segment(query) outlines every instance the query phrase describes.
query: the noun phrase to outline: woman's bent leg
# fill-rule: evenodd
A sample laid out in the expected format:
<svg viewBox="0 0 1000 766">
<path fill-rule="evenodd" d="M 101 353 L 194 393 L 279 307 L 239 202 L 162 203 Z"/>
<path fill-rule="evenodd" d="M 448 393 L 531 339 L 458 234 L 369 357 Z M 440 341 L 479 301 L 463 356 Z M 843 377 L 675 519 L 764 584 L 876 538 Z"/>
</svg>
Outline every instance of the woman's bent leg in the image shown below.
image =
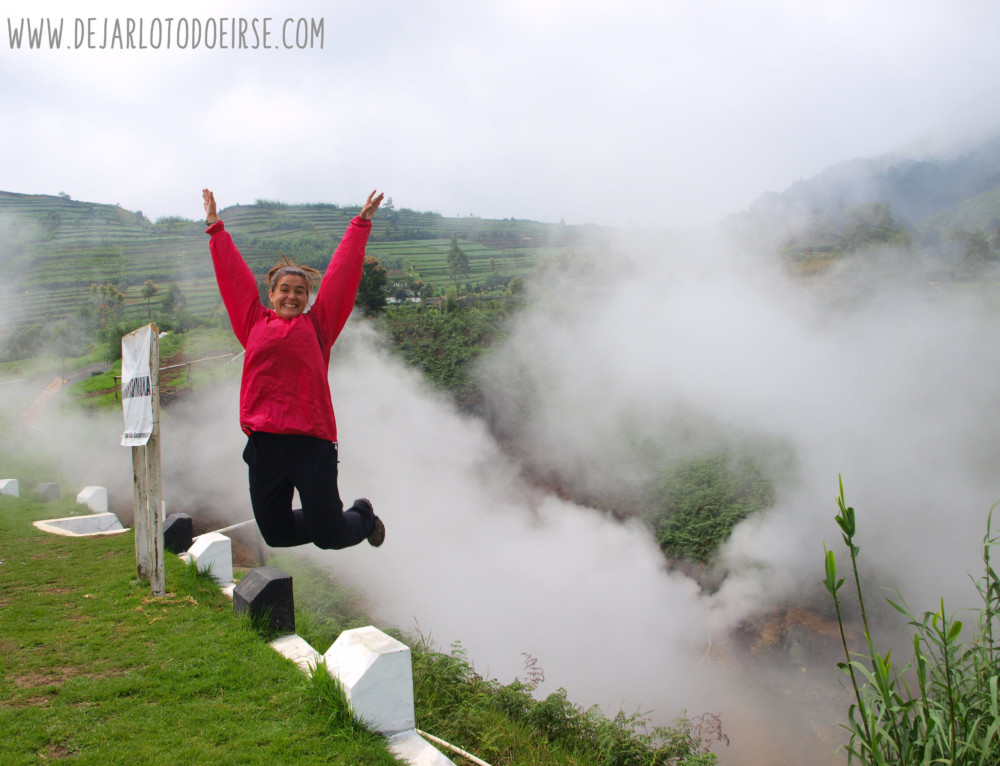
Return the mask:
<svg viewBox="0 0 1000 766">
<path fill-rule="evenodd" d="M 303 440 L 298 457 L 294 479 L 302 504 L 302 511 L 306 528 L 311 539 L 317 547 L 325 549 L 341 549 L 355 545 L 368 537 L 374 526 L 374 516 L 365 508 L 359 509 L 356 504 L 345 511 L 338 487 L 337 446 L 330 442 L 310 437 L 295 437 Z"/>
</svg>

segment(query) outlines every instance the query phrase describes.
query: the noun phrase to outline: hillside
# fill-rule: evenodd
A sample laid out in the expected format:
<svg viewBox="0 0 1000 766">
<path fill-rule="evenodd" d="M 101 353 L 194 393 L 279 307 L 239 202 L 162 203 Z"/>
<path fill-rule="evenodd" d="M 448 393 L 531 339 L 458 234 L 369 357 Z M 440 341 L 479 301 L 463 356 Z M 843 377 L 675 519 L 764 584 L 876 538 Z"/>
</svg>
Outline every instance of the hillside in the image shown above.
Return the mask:
<svg viewBox="0 0 1000 766">
<path fill-rule="evenodd" d="M 846 161 L 830 167 L 810 178 L 799 180 L 780 193 L 770 192 L 761 195 L 748 209 L 728 217 L 723 226 L 733 236 L 768 253 L 779 255 L 791 273 L 805 278 L 827 273 L 834 264 L 859 253 L 865 256 L 852 262 L 855 273 L 872 260 L 866 256 L 878 252 L 892 253 L 893 267 L 877 269 L 880 278 L 961 281 L 995 280 L 1000 257 L 1000 136 L 959 152 L 917 158 L 898 155 Z"/>
<path fill-rule="evenodd" d="M 90 284 L 112 284 L 125 293 L 125 306 L 130 316 L 146 315 L 146 302 L 139 293 L 148 279 L 157 289 L 153 305 L 163 300 L 171 285 L 179 287 L 189 311 L 202 317 L 211 314 L 220 304 L 201 222 L 173 217 L 151 221 L 141 214 L 115 205 L 76 201 L 67 197 L 0 192 L 0 293 L 6 310 L 0 314 L 0 338 L 20 326 L 48 323 L 73 315 L 89 298 Z M 492 273 L 514 275 L 532 270 L 541 259 L 583 247 L 597 232 L 595 227 L 552 224 L 513 219 L 447 218 L 435 213 L 393 208 L 390 203 L 376 217 L 367 252 L 381 261 L 392 277 L 411 276 L 432 284 L 439 294 L 450 280 L 446 258 L 454 236 L 469 259 L 468 283 L 486 280 Z M 262 200 L 253 205 L 232 206 L 220 212 L 253 271 L 261 275 L 285 252 L 303 262 L 323 268 L 346 226 L 359 209 L 326 204 L 290 205 Z"/>
<path fill-rule="evenodd" d="M 65 195 L 53 196 L 0 192 L 0 291 L 6 310 L 0 313 L 0 341 L 19 329 L 41 326 L 74 316 L 83 306 L 92 304 L 90 285 L 109 284 L 123 292 L 126 318 L 142 318 L 160 306 L 171 290 L 193 316 L 209 318 L 221 309 L 201 222 L 175 217 L 152 220 L 118 205 L 76 201 Z M 870 244 L 865 231 L 884 218 L 892 231 L 904 232 L 923 253 L 925 271 L 957 268 L 965 242 L 955 243 L 955 231 L 991 233 L 1000 216 L 1000 136 L 959 152 L 935 157 L 890 156 L 844 161 L 779 193 L 766 192 L 745 211 L 732 215 L 726 225 L 735 234 L 764 242 L 766 247 L 809 264 L 803 273 L 813 273 L 818 252 L 826 264 L 852 248 Z M 441 295 L 452 281 L 447 260 L 453 237 L 468 259 L 470 272 L 462 280 L 463 293 L 532 271 L 543 259 L 600 248 L 606 232 L 594 225 L 575 226 L 514 219 L 448 218 L 436 213 L 394 207 L 389 199 L 376 217 L 368 250 L 387 269 L 389 295 L 422 281 L 428 295 Z M 260 199 L 253 204 L 227 207 L 220 212 L 252 269 L 260 276 L 284 253 L 321 270 L 357 208 L 318 203 L 294 205 Z M 897 243 L 906 240 L 884 236 L 880 224 L 877 241 Z M 141 295 L 148 282 L 155 289 L 148 300 Z"/>
<path fill-rule="evenodd" d="M 993 229 L 1000 218 L 1000 188 L 995 188 L 965 200 L 957 205 L 934 215 L 920 222 L 916 228 L 923 236 L 947 235 L 956 230 L 973 231 L 987 231 Z"/>
<path fill-rule="evenodd" d="M 877 202 L 889 204 L 896 216 L 910 223 L 922 221 L 961 204 L 971 198 L 1000 187 L 1000 137 L 994 137 L 964 151 L 951 155 L 916 157 L 893 155 L 870 159 L 853 159 L 832 166 L 813 177 L 797 181 L 780 193 L 769 192 L 762 195 L 745 211 L 748 216 L 803 215 L 830 209 Z"/>
</svg>

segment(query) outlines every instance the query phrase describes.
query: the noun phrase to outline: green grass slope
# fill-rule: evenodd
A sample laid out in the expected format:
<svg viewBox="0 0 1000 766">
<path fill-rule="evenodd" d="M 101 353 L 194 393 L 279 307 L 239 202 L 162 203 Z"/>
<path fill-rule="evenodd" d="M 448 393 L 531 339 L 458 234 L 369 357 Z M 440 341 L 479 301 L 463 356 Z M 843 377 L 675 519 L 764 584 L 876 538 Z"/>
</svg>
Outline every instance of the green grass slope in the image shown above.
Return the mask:
<svg viewBox="0 0 1000 766">
<path fill-rule="evenodd" d="M 347 728 L 330 727 L 327 713 L 315 705 L 309 680 L 234 614 L 232 606 L 215 585 L 197 577 L 175 557 L 166 557 L 167 596 L 152 599 L 148 584 L 136 581 L 133 534 L 94 538 L 65 538 L 35 530 L 30 521 L 69 514 L 75 504 L 0 497 L 0 729 L 4 733 L 0 759 L 4 764 L 31 764 L 64 757 L 77 764 L 162 763 L 273 764 L 277 763 L 394 764 L 381 739 Z"/>
</svg>

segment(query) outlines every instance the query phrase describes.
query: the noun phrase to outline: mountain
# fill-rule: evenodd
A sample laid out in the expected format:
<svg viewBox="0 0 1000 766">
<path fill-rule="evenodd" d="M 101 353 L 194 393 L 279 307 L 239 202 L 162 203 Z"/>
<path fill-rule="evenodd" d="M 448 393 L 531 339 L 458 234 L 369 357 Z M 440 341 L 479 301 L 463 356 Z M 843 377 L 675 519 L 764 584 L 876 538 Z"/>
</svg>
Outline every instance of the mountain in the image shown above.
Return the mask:
<svg viewBox="0 0 1000 766">
<path fill-rule="evenodd" d="M 872 159 L 853 159 L 830 167 L 811 178 L 797 181 L 781 193 L 765 193 L 742 215 L 750 218 L 787 219 L 792 220 L 817 213 L 826 214 L 836 209 L 870 203 L 889 203 L 895 217 L 904 223 L 915 225 L 978 197 L 1000 188 L 1000 136 L 996 136 L 950 156 L 927 156 L 919 158 L 893 155 Z M 967 225 L 985 229 L 993 216 L 1000 214 L 1000 201 L 985 197 L 976 207 L 977 212 L 966 219 Z"/>
</svg>

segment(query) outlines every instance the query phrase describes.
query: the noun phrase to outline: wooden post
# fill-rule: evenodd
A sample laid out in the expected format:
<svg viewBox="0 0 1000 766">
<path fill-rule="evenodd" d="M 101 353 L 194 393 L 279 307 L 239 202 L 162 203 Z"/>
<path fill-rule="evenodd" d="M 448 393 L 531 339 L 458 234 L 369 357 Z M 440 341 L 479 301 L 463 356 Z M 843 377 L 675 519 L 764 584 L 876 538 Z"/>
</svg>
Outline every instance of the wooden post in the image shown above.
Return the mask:
<svg viewBox="0 0 1000 766">
<path fill-rule="evenodd" d="M 140 580 L 150 580 L 149 573 L 149 551 L 147 535 L 147 521 L 146 506 L 148 493 L 146 472 L 145 447 L 132 447 L 133 487 L 133 523 L 137 571 Z"/>
<path fill-rule="evenodd" d="M 150 580 L 152 596 L 159 597 L 165 596 L 164 563 L 164 551 L 159 420 L 159 372 L 158 331 L 155 325 L 150 325 L 151 331 L 149 364 L 152 396 L 152 407 L 153 421 L 151 435 L 145 445 L 132 447 L 134 526 L 137 569 L 139 580 Z"/>
</svg>

